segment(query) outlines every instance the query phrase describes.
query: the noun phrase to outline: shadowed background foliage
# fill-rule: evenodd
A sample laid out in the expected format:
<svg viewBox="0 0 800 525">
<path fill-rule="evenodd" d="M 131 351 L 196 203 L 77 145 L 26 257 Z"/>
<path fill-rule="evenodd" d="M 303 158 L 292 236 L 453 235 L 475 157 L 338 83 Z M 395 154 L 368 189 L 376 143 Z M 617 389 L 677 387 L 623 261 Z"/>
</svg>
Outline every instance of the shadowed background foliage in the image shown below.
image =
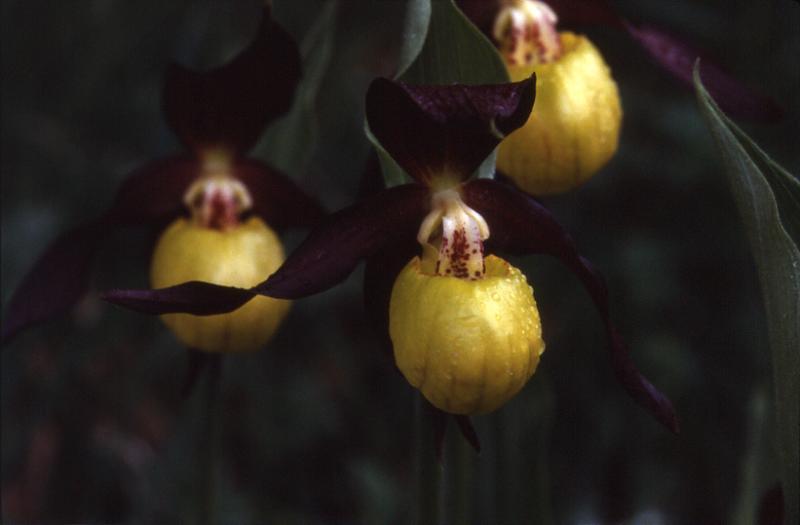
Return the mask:
<svg viewBox="0 0 800 525">
<path fill-rule="evenodd" d="M 606 357 L 602 327 L 587 296 L 570 273 L 543 257 L 514 259 L 534 285 L 548 347 L 537 374 L 522 393 L 497 414 L 475 418 L 485 450 L 473 460 L 473 523 L 749 523 L 762 495 L 777 483 L 769 405 L 771 392 L 766 334 L 753 263 L 715 151 L 691 94 L 655 66 L 624 35 L 600 26 L 586 31 L 605 56 L 619 85 L 625 114 L 620 151 L 600 175 L 575 192 L 545 200 L 608 279 L 615 317 L 643 372 L 673 399 L 683 427 L 680 437 L 669 434 L 629 400 L 615 381 Z M 179 397 L 187 360 L 184 351 L 157 320 L 110 307 L 97 300 L 98 289 L 146 286 L 149 249 L 158 232 L 131 229 L 113 236 L 98 257 L 90 294 L 69 316 L 23 334 L 2 350 L 2 520 L 16 522 L 124 522 L 192 520 L 204 475 L 197 444 L 205 431 L 201 389 L 186 402 Z M 123 177 L 140 163 L 178 148 L 160 113 L 160 78 L 170 58 L 198 68 L 218 64 L 243 46 L 259 20 L 256 0 L 46 2 L 5 0 L 2 9 L 2 305 L 43 248 L 58 232 L 103 212 Z M 409 518 L 413 483 L 412 438 L 414 393 L 397 371 L 363 312 L 360 270 L 341 287 L 295 304 L 282 329 L 264 352 L 225 359 L 215 471 L 216 519 L 226 523 L 405 523 Z M 344 0 L 336 8 L 331 44 L 312 47 L 305 60 L 331 53 L 309 113 L 312 125 L 304 143 L 285 144 L 287 122 L 277 122 L 258 145 L 253 155 L 285 166 L 292 177 L 333 211 L 355 200 L 370 146 L 363 132 L 363 95 L 371 78 L 393 74 L 402 37 L 403 1 Z M 786 111 L 779 123 L 741 123 L 789 172 L 799 173 L 800 73 L 794 65 L 800 50 L 800 6 L 791 1 L 630 1 L 613 2 L 630 19 L 658 24 L 706 49 L 739 79 L 776 99 Z M 328 1 L 275 1 L 275 17 L 301 44 Z M 295 231 L 284 239 L 290 249 L 303 237 Z"/>
</svg>

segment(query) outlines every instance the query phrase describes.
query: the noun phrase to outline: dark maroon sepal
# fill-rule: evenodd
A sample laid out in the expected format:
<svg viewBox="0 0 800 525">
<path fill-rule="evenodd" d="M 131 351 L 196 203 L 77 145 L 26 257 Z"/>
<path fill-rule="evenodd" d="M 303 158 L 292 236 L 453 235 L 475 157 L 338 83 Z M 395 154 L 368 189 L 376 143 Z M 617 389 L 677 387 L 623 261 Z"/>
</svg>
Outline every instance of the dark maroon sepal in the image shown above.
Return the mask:
<svg viewBox="0 0 800 525">
<path fill-rule="evenodd" d="M 444 443 L 446 435 L 449 414 L 440 410 L 429 404 L 426 399 L 425 403 L 432 419 L 432 424 L 434 435 L 434 443 L 436 459 L 439 464 L 442 464 L 444 453 Z"/>
<path fill-rule="evenodd" d="M 22 330 L 32 325 L 48 320 L 65 312 L 85 294 L 92 260 L 101 242 L 111 230 L 111 224 L 107 219 L 103 218 L 79 226 L 62 234 L 52 242 L 25 276 L 11 297 L 5 318 L 2 325 L 2 343 L 6 343 Z"/>
<path fill-rule="evenodd" d="M 368 199 L 332 214 L 325 222 L 313 230 L 277 271 L 268 280 L 254 288 L 258 293 L 276 298 L 297 299 L 327 290 L 345 279 L 354 269 L 360 260 L 371 256 L 383 248 L 402 241 L 403 234 L 408 232 L 412 226 L 418 227 L 428 209 L 427 189 L 415 184 L 408 184 L 385 190 Z"/>
<path fill-rule="evenodd" d="M 163 109 L 168 124 L 183 143 L 196 151 L 205 147 L 227 147 L 238 153 L 244 153 L 252 147 L 269 121 L 286 112 L 291 107 L 293 96 L 301 75 L 301 61 L 297 47 L 290 35 L 272 20 L 269 8 L 264 8 L 262 20 L 256 35 L 250 45 L 229 62 L 211 70 L 199 72 L 174 63 L 168 67 L 163 88 Z"/>
<path fill-rule="evenodd" d="M 473 426 L 470 417 L 465 415 L 455 415 L 454 417 L 462 435 L 473 448 L 476 453 L 481 453 L 481 448 L 480 441 L 478 435 Z"/>
<path fill-rule="evenodd" d="M 472 424 L 470 417 L 465 415 L 456 415 L 445 412 L 431 405 L 425 401 L 433 421 L 434 443 L 437 461 L 441 464 L 443 460 L 444 442 L 446 437 L 448 420 L 452 416 L 456 423 L 461 434 L 464 438 L 477 453 L 480 453 L 481 449 L 479 438 Z"/>
<path fill-rule="evenodd" d="M 191 281 L 166 288 L 144 290 L 122 289 L 110 290 L 101 294 L 101 298 L 108 302 L 142 313 L 153 315 L 158 315 L 172 313 L 188 313 L 196 315 L 210 315 L 229 312 L 237 309 L 255 296 L 255 292 L 246 289 L 219 285 L 198 281 Z"/>
<path fill-rule="evenodd" d="M 465 181 L 507 134 L 522 126 L 527 120 L 533 106 L 535 95 L 535 77 L 517 83 L 473 86 L 455 84 L 447 86 L 414 86 L 380 78 L 371 83 L 366 96 L 366 116 L 371 131 L 397 163 L 414 179 L 428 185 L 433 177 L 445 175 Z"/>
<path fill-rule="evenodd" d="M 636 26 L 625 21 L 624 25 L 631 37 L 652 57 L 654 61 L 688 88 L 693 86 L 692 78 L 695 61 L 701 58 L 701 77 L 706 88 L 726 113 L 743 118 L 768 122 L 782 118 L 783 110 L 771 97 L 753 91 L 713 62 L 707 55 L 679 38 L 653 26 L 645 25 Z"/>
<path fill-rule="evenodd" d="M 558 15 L 559 19 L 559 23 L 567 26 L 576 25 L 603 25 L 615 27 L 621 25 L 620 18 L 614 9 L 607 0 L 548 0 L 547 2 L 550 6 Z"/>
<path fill-rule="evenodd" d="M 200 163 L 192 156 L 173 156 L 152 161 L 147 163 L 134 171 L 124 180 L 108 213 L 109 218 L 120 225 L 141 225 L 154 223 L 177 216 L 185 210 L 183 196 L 189 186 L 200 174 Z"/>
<path fill-rule="evenodd" d="M 515 254 L 543 253 L 556 257 L 576 275 L 589 293 L 605 325 L 612 364 L 617 379 L 635 401 L 646 409 L 660 422 L 672 431 L 678 433 L 679 425 L 671 403 L 668 398 L 655 388 L 636 368 L 629 354 L 629 349 L 618 333 L 611 320 L 607 288 L 603 278 L 590 262 L 579 254 L 571 237 L 544 206 L 528 196 L 513 188 L 492 180 L 482 179 L 469 182 L 464 188 L 464 201 L 482 215 L 490 227 L 491 235 L 487 245 L 488 250 L 495 248 Z"/>
<path fill-rule="evenodd" d="M 250 159 L 242 159 L 234 165 L 234 174 L 245 184 L 253 200 L 253 212 L 260 217 L 269 225 L 278 231 L 288 228 L 306 228 L 316 226 L 325 215 L 325 211 L 320 204 L 301 189 L 290 179 L 273 168 L 261 162 Z"/>
</svg>

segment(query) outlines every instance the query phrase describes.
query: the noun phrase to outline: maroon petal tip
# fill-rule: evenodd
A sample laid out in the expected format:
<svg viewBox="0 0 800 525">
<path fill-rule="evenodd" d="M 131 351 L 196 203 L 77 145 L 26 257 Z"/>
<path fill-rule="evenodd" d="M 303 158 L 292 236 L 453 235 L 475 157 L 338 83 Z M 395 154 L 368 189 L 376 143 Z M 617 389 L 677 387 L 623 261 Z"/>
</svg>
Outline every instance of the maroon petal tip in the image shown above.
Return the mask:
<svg viewBox="0 0 800 525">
<path fill-rule="evenodd" d="M 163 108 L 167 122 L 182 142 L 195 150 L 206 147 L 227 147 L 241 153 L 252 147 L 269 121 L 286 112 L 291 106 L 295 90 L 301 75 L 301 61 L 299 51 L 291 36 L 272 20 L 270 9 L 265 6 L 260 25 L 252 42 L 228 63 L 207 71 L 197 72 L 175 63 L 168 66 L 163 91 Z"/>
<path fill-rule="evenodd" d="M 775 122 L 782 118 L 784 111 L 772 98 L 747 87 L 740 81 L 725 71 L 706 54 L 679 37 L 656 27 L 643 24 L 638 26 L 624 20 L 624 26 L 628 33 L 651 57 L 662 68 L 688 88 L 692 87 L 692 76 L 695 62 L 700 59 L 702 64 L 701 77 L 706 88 L 726 113 L 739 117 L 764 122 Z"/>
<path fill-rule="evenodd" d="M 362 259 L 368 258 L 382 248 L 397 242 L 418 226 L 427 210 L 427 189 L 415 184 L 408 184 L 385 190 L 368 199 L 330 215 L 322 224 L 312 230 L 308 236 L 269 279 L 254 288 L 257 293 L 277 298 L 297 299 L 325 291 L 345 279 Z"/>
<path fill-rule="evenodd" d="M 217 285 L 200 281 L 192 281 L 165 288 L 144 290 L 128 289 L 119 289 L 111 290 L 101 294 L 101 298 L 110 303 L 135 311 L 151 315 L 159 315 L 173 313 L 187 313 L 197 315 L 211 315 L 230 312 L 237 309 L 254 297 L 256 293 L 250 290 L 233 287 Z"/>
<path fill-rule="evenodd" d="M 382 78 L 374 79 L 366 94 L 366 114 L 370 129 L 386 150 L 412 178 L 427 185 L 436 175 L 448 174 L 466 180 L 507 134 L 521 126 L 526 122 L 533 106 L 535 95 L 535 76 L 519 82 L 493 85 L 461 85 L 435 86 L 409 85 Z"/>
<path fill-rule="evenodd" d="M 444 444 L 447 428 L 448 414 L 430 405 L 427 401 L 425 401 L 433 421 L 433 425 L 435 454 L 438 464 L 442 466 L 444 453 Z"/>
<path fill-rule="evenodd" d="M 542 253 L 555 257 L 577 276 L 589 294 L 606 327 L 609 353 L 616 377 L 631 397 L 674 434 L 679 432 L 677 417 L 669 399 L 657 389 L 638 371 L 629 354 L 629 350 L 617 331 L 611 319 L 608 292 L 604 279 L 588 260 L 580 255 L 571 237 L 544 206 L 529 196 L 511 187 L 493 180 L 481 179 L 469 182 L 464 188 L 465 202 L 481 213 L 488 223 L 491 233 L 487 246 L 518 254 Z"/>
</svg>

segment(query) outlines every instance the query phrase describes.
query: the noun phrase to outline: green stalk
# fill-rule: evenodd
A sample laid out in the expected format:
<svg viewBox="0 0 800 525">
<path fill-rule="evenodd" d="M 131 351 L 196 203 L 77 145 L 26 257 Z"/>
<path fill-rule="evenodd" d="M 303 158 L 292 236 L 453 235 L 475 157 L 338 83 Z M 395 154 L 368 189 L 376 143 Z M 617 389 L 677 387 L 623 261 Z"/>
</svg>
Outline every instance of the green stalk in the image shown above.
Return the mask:
<svg viewBox="0 0 800 525">
<path fill-rule="evenodd" d="M 495 520 L 498 525 L 505 525 L 512 522 L 512 512 L 511 493 L 516 490 L 524 490 L 515 484 L 516 480 L 512 480 L 509 472 L 508 443 L 507 434 L 502 415 L 499 411 L 490 415 L 492 439 L 494 443 L 495 454 L 494 461 L 494 486 Z"/>
<path fill-rule="evenodd" d="M 219 406 L 220 394 L 221 356 L 212 354 L 209 358 L 204 405 L 205 409 L 198 414 L 201 419 L 200 438 L 200 443 L 198 447 L 198 463 L 200 470 L 198 479 L 199 487 L 198 498 L 199 496 L 197 523 L 204 525 L 210 525 L 214 522 L 215 502 L 216 467 L 215 456 L 217 451 Z"/>
<path fill-rule="evenodd" d="M 463 525 L 471 522 L 474 510 L 472 491 L 474 479 L 474 459 L 475 453 L 468 442 L 455 428 L 447 435 L 447 446 L 445 460 L 445 465 L 447 522 L 454 525 Z"/>
<path fill-rule="evenodd" d="M 495 521 L 498 525 L 535 522 L 540 525 L 548 525 L 554 522 L 552 514 L 549 469 L 549 445 L 554 406 L 550 383 L 543 373 L 531 383 L 523 394 L 524 400 L 510 404 L 490 416 L 492 438 L 494 451 Z"/>
<path fill-rule="evenodd" d="M 431 415 L 427 409 L 426 403 L 421 394 L 418 394 L 415 401 L 415 414 L 416 418 L 415 433 L 415 447 L 417 478 L 416 509 L 416 525 L 439 525 L 439 508 L 441 477 L 442 469 L 436 457 L 433 424 Z"/>
</svg>

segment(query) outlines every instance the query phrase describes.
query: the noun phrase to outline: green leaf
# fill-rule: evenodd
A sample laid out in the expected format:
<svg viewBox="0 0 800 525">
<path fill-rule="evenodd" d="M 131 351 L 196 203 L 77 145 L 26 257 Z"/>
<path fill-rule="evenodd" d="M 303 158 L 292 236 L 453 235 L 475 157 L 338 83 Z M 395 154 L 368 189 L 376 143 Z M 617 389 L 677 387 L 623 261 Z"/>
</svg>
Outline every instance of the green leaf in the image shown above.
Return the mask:
<svg viewBox="0 0 800 525">
<path fill-rule="evenodd" d="M 287 115 L 269 127 L 254 150 L 254 154 L 295 179 L 300 179 L 307 169 L 318 137 L 318 122 L 315 104 L 322 80 L 328 68 L 334 43 L 337 2 L 326 2 L 304 38 L 300 49 L 304 66 L 303 76 L 297 90 L 292 108 Z"/>
<path fill-rule="evenodd" d="M 735 504 L 732 510 L 730 522 L 735 525 L 750 525 L 757 522 L 760 504 L 763 495 L 778 482 L 774 462 L 774 448 L 770 442 L 770 429 L 773 422 L 768 412 L 769 408 L 769 401 L 768 390 L 764 385 L 760 385 L 753 389 L 748 408 L 748 417 L 747 448 L 740 461 L 739 480 L 739 489 Z"/>
<path fill-rule="evenodd" d="M 410 0 L 406 9 L 405 24 L 403 35 L 403 44 L 401 49 L 398 70 L 398 77 L 409 68 L 419 55 L 425 43 L 430 23 L 431 15 L 431 0 Z"/>
<path fill-rule="evenodd" d="M 404 42 L 401 52 L 398 80 L 412 84 L 496 84 L 510 82 L 508 74 L 502 59 L 491 42 L 465 17 L 452 0 L 411 0 L 407 9 Z M 367 136 L 376 147 L 383 171 L 385 184 L 389 187 L 413 181 L 380 145 L 365 124 Z M 484 178 L 494 178 L 496 156 L 494 152 L 476 171 L 473 176 Z"/>
<path fill-rule="evenodd" d="M 786 523 L 798 523 L 800 519 L 800 252 L 798 248 L 800 217 L 800 185 L 796 179 L 773 161 L 741 130 L 723 114 L 702 85 L 697 64 L 694 73 L 694 82 L 699 105 L 723 159 L 735 201 L 740 212 L 756 263 L 766 311 L 772 359 L 778 447 L 781 456 L 780 469 L 786 512 Z"/>
<path fill-rule="evenodd" d="M 398 78 L 405 82 L 419 84 L 488 84 L 509 82 L 509 77 L 502 59 L 491 42 L 474 26 L 456 6 L 452 0 L 413 0 L 409 7 L 406 37 L 411 38 L 420 36 L 419 28 L 427 26 L 424 42 L 420 47 L 417 41 L 407 44 L 407 49 L 420 48 L 419 53 L 406 69 L 402 69 Z M 428 14 L 429 22 L 425 25 L 424 18 Z"/>
</svg>

